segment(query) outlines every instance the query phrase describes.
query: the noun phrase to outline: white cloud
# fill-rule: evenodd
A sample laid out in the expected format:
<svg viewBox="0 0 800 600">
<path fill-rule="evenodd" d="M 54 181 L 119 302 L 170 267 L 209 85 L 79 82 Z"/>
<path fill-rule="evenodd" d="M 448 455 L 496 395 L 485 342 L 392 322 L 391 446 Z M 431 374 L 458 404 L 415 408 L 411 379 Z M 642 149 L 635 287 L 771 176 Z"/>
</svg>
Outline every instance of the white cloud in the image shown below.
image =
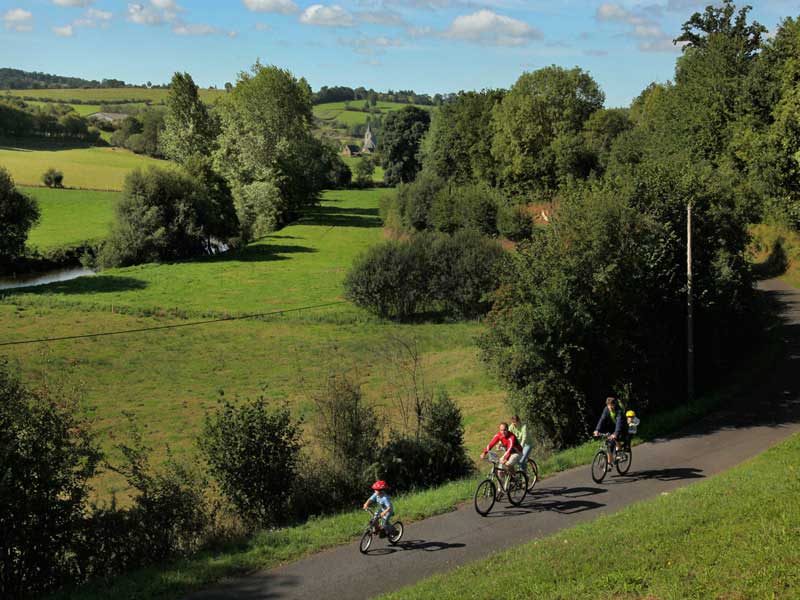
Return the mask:
<svg viewBox="0 0 800 600">
<path fill-rule="evenodd" d="M 303 13 L 300 18 L 300 22 L 304 24 L 331 27 L 352 27 L 355 23 L 353 17 L 345 9 L 338 5 L 325 6 L 320 4 L 315 4 L 308 7 Z"/>
<path fill-rule="evenodd" d="M 254 12 L 261 12 L 285 14 L 295 14 L 300 10 L 293 0 L 242 0 L 247 9 Z"/>
<path fill-rule="evenodd" d="M 401 40 L 378 35 L 377 37 L 341 38 L 338 40 L 341 45 L 352 47 L 356 54 L 367 56 L 373 56 L 385 53 L 386 48 L 401 47 L 405 44 Z"/>
<path fill-rule="evenodd" d="M 404 17 L 398 13 L 389 9 L 382 9 L 380 10 L 370 10 L 358 12 L 354 15 L 357 21 L 371 24 L 391 26 L 409 26 Z"/>
<path fill-rule="evenodd" d="M 258 31 L 262 31 L 263 32 L 272 30 L 272 26 L 268 24 L 264 23 L 256 23 L 254 28 Z"/>
<path fill-rule="evenodd" d="M 128 20 L 134 23 L 144 25 L 157 25 L 162 24 L 165 20 L 164 16 L 158 11 L 149 6 L 137 3 L 128 4 L 127 10 Z"/>
<path fill-rule="evenodd" d="M 155 7 L 164 11 L 174 12 L 178 12 L 183 9 L 173 0 L 150 0 L 151 4 Z"/>
<path fill-rule="evenodd" d="M 69 24 L 61 27 L 52 27 L 52 31 L 59 37 L 71 37 L 74 35 L 73 26 Z"/>
<path fill-rule="evenodd" d="M 65 7 L 84 7 L 92 5 L 94 2 L 94 0 L 52 0 L 54 4 Z"/>
<path fill-rule="evenodd" d="M 643 25 L 654 24 L 651 19 L 642 15 L 630 11 L 618 4 L 612 3 L 604 3 L 598 7 L 596 14 L 597 21 L 616 22 L 626 23 L 632 25 Z"/>
<path fill-rule="evenodd" d="M 447 38 L 458 39 L 483 45 L 506 46 L 521 46 L 529 44 L 532 40 L 539 40 L 543 38 L 542 32 L 523 21 L 498 14 L 486 9 L 474 13 L 456 17 L 450 26 L 442 35 Z"/>
<path fill-rule="evenodd" d="M 202 36 L 220 33 L 216 27 L 205 24 L 176 24 L 172 30 L 175 34 L 185 36 Z"/>
<path fill-rule="evenodd" d="M 9 9 L 3 16 L 2 20 L 6 29 L 20 32 L 31 31 L 33 27 L 32 24 L 32 20 L 33 16 L 31 12 L 20 8 Z"/>
<path fill-rule="evenodd" d="M 110 11 L 105 11 L 94 9 L 89 9 L 87 12 L 87 17 L 95 20 L 102 21 L 107 21 L 111 19 L 113 15 Z"/>
<path fill-rule="evenodd" d="M 678 52 L 683 47 L 682 43 L 674 44 L 672 39 L 651 16 L 660 14 L 661 7 L 654 5 L 646 5 L 636 12 L 631 11 L 616 3 L 604 3 L 598 7 L 595 16 L 597 21 L 606 22 L 615 22 L 629 25 L 630 29 L 626 35 L 639 41 L 638 46 L 639 50 L 645 52 Z M 676 4 L 681 0 L 677 0 L 673 3 Z"/>
</svg>

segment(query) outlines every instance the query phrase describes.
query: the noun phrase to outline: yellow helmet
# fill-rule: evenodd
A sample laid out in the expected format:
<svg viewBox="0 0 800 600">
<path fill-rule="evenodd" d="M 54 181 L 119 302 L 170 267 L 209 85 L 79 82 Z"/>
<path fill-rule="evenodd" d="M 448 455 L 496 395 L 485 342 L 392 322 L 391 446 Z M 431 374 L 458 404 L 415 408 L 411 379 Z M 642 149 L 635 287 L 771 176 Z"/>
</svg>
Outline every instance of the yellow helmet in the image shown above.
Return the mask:
<svg viewBox="0 0 800 600">
<path fill-rule="evenodd" d="M 626 417 L 635 417 L 636 415 L 634 411 L 632 410 L 628 410 L 626 413 Z"/>
</svg>

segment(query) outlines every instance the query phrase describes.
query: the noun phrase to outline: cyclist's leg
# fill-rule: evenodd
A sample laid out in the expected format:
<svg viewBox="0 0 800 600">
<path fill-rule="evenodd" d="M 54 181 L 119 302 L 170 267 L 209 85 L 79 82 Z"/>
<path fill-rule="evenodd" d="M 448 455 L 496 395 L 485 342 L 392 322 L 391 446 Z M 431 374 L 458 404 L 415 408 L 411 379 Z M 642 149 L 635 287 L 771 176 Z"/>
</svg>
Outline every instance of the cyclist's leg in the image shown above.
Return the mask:
<svg viewBox="0 0 800 600">
<path fill-rule="evenodd" d="M 523 447 L 522 455 L 520 461 L 520 467 L 522 471 L 527 473 L 527 467 L 528 459 L 532 449 L 532 446 L 529 444 Z"/>
<path fill-rule="evenodd" d="M 510 477 L 516 470 L 516 466 L 520 461 L 521 454 L 515 452 L 510 455 L 506 463 L 506 467 L 507 471 L 506 479 L 504 483 L 504 487 L 507 486 Z"/>
<path fill-rule="evenodd" d="M 391 519 L 394 513 L 391 510 L 388 515 L 382 518 L 382 526 L 387 535 L 391 535 L 392 531 Z"/>
</svg>

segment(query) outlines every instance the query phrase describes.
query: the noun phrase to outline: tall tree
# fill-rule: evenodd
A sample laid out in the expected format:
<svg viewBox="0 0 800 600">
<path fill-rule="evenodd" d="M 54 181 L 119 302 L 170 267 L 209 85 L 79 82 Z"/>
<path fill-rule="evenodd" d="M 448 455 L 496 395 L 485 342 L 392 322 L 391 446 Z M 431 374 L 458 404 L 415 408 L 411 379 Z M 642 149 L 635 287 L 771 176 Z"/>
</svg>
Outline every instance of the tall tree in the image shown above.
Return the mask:
<svg viewBox="0 0 800 600">
<path fill-rule="evenodd" d="M 188 73 L 175 73 L 172 78 L 168 95 L 166 101 L 167 111 L 164 117 L 164 129 L 160 137 L 160 141 L 164 155 L 180 163 L 185 163 L 192 155 L 209 156 L 214 147 L 217 131 L 213 120 L 199 97 L 198 87 Z"/>
<path fill-rule="evenodd" d="M 386 116 L 381 133 L 380 147 L 382 164 L 385 182 L 391 185 L 412 182 L 421 168 L 420 153 L 420 145 L 422 140 L 429 128 L 431 118 L 429 112 L 414 106 L 409 106 Z"/>
<path fill-rule="evenodd" d="M 552 192 L 560 182 L 574 174 L 573 169 L 583 170 L 581 130 L 591 114 L 603 106 L 604 93 L 589 74 L 578 68 L 566 69 L 556 66 L 550 66 L 521 76 L 500 104 L 495 107 L 493 120 L 494 130 L 492 153 L 497 161 L 499 183 L 513 193 Z"/>
<path fill-rule="evenodd" d="M 6 264 L 18 257 L 23 253 L 29 232 L 33 225 L 37 223 L 40 215 L 40 211 L 37 202 L 31 197 L 18 190 L 15 186 L 12 178 L 5 168 L 0 167 L 0 270 Z"/>
</svg>

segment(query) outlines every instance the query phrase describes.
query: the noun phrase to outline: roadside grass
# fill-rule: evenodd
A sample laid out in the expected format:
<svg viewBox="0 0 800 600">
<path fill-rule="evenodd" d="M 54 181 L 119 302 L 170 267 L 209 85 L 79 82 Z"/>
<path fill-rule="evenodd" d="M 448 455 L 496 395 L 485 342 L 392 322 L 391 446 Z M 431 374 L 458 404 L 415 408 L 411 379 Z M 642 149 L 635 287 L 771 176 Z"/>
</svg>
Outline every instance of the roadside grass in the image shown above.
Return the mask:
<svg viewBox="0 0 800 600">
<path fill-rule="evenodd" d="M 69 103 L 74 100 L 78 100 L 86 104 L 100 104 L 124 101 L 137 101 L 155 103 L 163 103 L 168 95 L 169 89 L 162 88 L 123 87 L 125 88 L 83 88 L 4 90 L 3 94 L 21 97 L 44 98 L 60 102 Z M 207 103 L 212 103 L 221 96 L 225 94 L 225 90 L 217 89 L 199 89 L 200 99 Z"/>
<path fill-rule="evenodd" d="M 101 240 L 107 236 L 114 218 L 114 208 L 119 199 L 120 194 L 116 192 L 101 192 L 80 190 L 55 189 L 20 186 L 24 192 L 35 198 L 39 204 L 41 212 L 40 222 L 32 229 L 28 239 L 28 245 L 42 249 L 47 249 L 72 245 L 87 241 Z"/>
<path fill-rule="evenodd" d="M 261 531 L 238 543 L 225 545 L 164 565 L 134 571 L 107 582 L 96 582 L 54 597 L 67 597 L 82 600 L 111 597 L 121 600 L 144 598 L 178 598 L 190 591 L 210 586 L 223 578 L 275 567 L 331 547 L 355 541 L 362 532 L 366 521 L 363 511 L 355 510 L 337 515 L 313 518 L 301 525 L 270 531 Z M 471 499 L 484 470 L 482 466 L 474 476 L 432 489 L 398 495 L 396 499 L 397 519 L 409 523 L 456 509 L 460 504 Z M 719 405 L 724 394 L 717 394 L 701 399 L 695 404 L 648 417 L 642 430 L 645 440 L 660 437 L 690 423 Z M 552 455 L 538 462 L 541 477 L 589 464 L 599 444 L 593 440 Z M 480 448 L 485 442 L 486 432 L 494 430 L 484 428 L 476 439 L 467 443 L 469 449 Z M 472 594 L 472 588 L 465 587 L 455 597 L 492 597 L 491 593 Z M 595 529 L 589 545 L 599 551 L 607 551 L 607 544 L 598 545 Z M 496 583 L 490 576 L 487 580 L 494 590 Z M 573 598 L 571 594 L 563 594 L 557 598 Z M 498 562 L 494 561 L 489 569 L 496 570 Z M 495 426 L 496 419 L 485 425 Z M 793 460 L 797 471 L 798 456 Z M 424 593 L 434 594 L 424 587 Z M 637 437 L 635 443 L 644 441 Z M 408 597 L 401 593 L 396 597 Z M 575 551 L 572 546 L 567 552 Z M 548 580 L 552 581 L 552 571 Z"/>
<path fill-rule="evenodd" d="M 795 598 L 800 585 L 800 433 L 751 460 L 717 476 L 640 503 L 541 540 L 494 554 L 486 559 L 425 580 L 382 597 L 387 599 L 460 598 L 487 598 L 496 596 L 498 567 L 516 595 L 532 598 Z"/>
<path fill-rule="evenodd" d="M 81 188 L 97 190 L 121 190 L 126 175 L 134 169 L 152 166 L 170 168 L 174 163 L 141 155 L 137 155 L 125 149 L 53 142 L 46 140 L 0 138 L 0 164 L 8 169 L 17 185 L 40 185 L 42 175 L 48 168 L 52 167 L 64 172 L 64 185 L 69 188 Z"/>
<path fill-rule="evenodd" d="M 751 253 L 752 259 L 756 263 L 754 267 L 757 275 L 764 277 L 779 277 L 794 287 L 800 288 L 800 233 L 785 227 L 763 223 L 749 227 L 752 236 Z"/>
</svg>

